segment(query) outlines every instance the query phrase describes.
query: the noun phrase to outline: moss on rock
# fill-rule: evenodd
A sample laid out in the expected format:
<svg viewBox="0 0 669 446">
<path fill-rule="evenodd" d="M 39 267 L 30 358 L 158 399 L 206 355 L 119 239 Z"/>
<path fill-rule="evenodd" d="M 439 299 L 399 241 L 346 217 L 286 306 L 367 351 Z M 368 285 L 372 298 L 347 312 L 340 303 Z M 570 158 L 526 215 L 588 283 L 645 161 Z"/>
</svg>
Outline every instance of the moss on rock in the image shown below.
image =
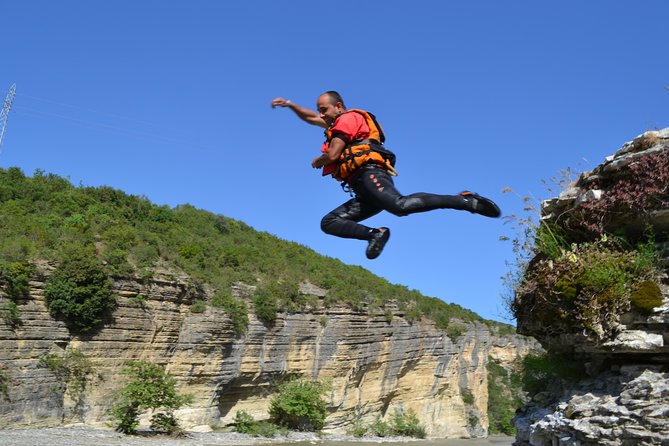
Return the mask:
<svg viewBox="0 0 669 446">
<path fill-rule="evenodd" d="M 662 305 L 663 300 L 661 291 L 656 282 L 650 280 L 639 283 L 635 290 L 630 294 L 630 300 L 633 308 L 644 314 L 648 314 L 652 313 L 654 308 Z"/>
</svg>

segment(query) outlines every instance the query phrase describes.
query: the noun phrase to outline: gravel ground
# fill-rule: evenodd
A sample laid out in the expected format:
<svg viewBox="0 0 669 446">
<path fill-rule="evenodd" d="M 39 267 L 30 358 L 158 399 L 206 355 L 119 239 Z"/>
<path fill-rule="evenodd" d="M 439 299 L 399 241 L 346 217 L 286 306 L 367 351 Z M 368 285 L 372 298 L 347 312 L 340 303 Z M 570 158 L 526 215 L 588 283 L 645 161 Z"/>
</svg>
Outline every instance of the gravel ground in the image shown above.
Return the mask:
<svg viewBox="0 0 669 446">
<path fill-rule="evenodd" d="M 418 446 L 510 446 L 513 442 L 513 437 L 498 436 L 481 439 L 420 440 L 396 438 L 377 438 L 357 439 L 346 436 L 327 435 L 322 438 L 312 433 L 291 433 L 286 437 L 278 437 L 271 439 L 257 438 L 242 434 L 225 432 L 191 433 L 185 438 L 173 439 L 160 436 L 126 436 L 113 431 L 81 427 L 63 428 L 11 429 L 0 430 L 0 445 L 5 446 L 243 446 L 268 445 L 279 446 L 297 443 L 316 444 L 323 446 L 360 446 L 366 443 L 382 443 L 386 446 L 405 445 L 410 442 Z"/>
</svg>

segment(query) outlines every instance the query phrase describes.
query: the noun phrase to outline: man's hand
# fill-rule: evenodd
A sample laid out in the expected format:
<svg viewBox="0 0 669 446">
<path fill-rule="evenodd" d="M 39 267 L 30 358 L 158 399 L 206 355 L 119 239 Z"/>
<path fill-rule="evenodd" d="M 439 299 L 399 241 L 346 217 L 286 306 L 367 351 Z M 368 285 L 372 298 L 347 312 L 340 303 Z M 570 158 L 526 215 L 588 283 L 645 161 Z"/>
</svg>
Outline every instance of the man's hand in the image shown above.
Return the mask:
<svg viewBox="0 0 669 446">
<path fill-rule="evenodd" d="M 335 163 L 338 161 L 341 154 L 345 148 L 346 144 L 342 139 L 335 137 L 330 141 L 328 149 L 324 153 L 312 160 L 311 167 L 318 168 Z"/>
<path fill-rule="evenodd" d="M 312 160 L 311 166 L 316 169 L 323 167 L 326 163 L 327 159 L 325 155 L 320 155 L 318 156 Z"/>
<path fill-rule="evenodd" d="M 294 103 L 287 99 L 278 96 L 277 98 L 273 99 L 271 103 L 272 108 L 281 107 L 283 108 L 288 107 L 301 119 L 309 124 L 324 128 L 329 127 L 319 113 Z"/>
<path fill-rule="evenodd" d="M 273 100 L 272 101 L 271 106 L 272 104 L 272 108 L 281 107 L 288 107 L 291 102 L 290 100 L 279 97 L 278 97 Z"/>
</svg>

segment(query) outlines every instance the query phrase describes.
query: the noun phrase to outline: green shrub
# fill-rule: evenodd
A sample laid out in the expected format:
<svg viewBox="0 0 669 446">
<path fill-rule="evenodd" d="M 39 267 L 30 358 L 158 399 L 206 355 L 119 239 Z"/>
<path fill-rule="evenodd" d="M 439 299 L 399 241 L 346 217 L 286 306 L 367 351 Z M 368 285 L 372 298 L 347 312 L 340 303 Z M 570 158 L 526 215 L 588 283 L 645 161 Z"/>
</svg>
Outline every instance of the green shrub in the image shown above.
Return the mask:
<svg viewBox="0 0 669 446">
<path fill-rule="evenodd" d="M 77 214 L 73 214 L 63 220 L 65 225 L 79 230 L 86 230 L 89 226 L 85 216 L 81 214 L 75 213 Z"/>
<path fill-rule="evenodd" d="M 142 308 L 145 308 L 148 298 L 145 294 L 141 293 L 137 294 L 128 298 L 128 302 L 129 304 L 134 306 L 138 306 Z"/>
<path fill-rule="evenodd" d="M 207 306 L 205 301 L 201 300 L 195 300 L 191 305 L 189 310 L 193 313 L 204 313 L 206 310 Z"/>
<path fill-rule="evenodd" d="M 665 208 L 668 203 L 669 158 L 662 151 L 644 156 L 625 166 L 615 177 L 584 175 L 574 184 L 571 172 L 568 168 L 558 186 L 603 191 L 600 199 L 583 201 L 576 207 L 544 216 L 536 225 L 536 214 L 526 218 L 511 217 L 521 231 L 513 241 L 517 269 L 506 274 L 506 282 L 510 292 L 506 296 L 511 312 L 519 320 L 536 320 L 538 326 L 550 327 L 554 332 L 579 332 L 589 336 L 596 342 L 610 336 L 622 313 L 629 309 L 632 291 L 643 281 L 656 279 L 656 248 L 650 237 L 636 228 L 651 225 L 653 210 Z M 540 206 L 528 204 L 524 210 L 540 214 Z M 645 238 L 649 239 L 644 245 L 633 246 Z M 612 232 L 619 238 L 613 241 Z M 655 137 L 643 138 L 650 141 Z M 524 314 L 517 314 L 520 308 Z"/>
<path fill-rule="evenodd" d="M 426 432 L 424 427 L 418 419 L 412 408 L 405 411 L 400 409 L 396 409 L 391 418 L 391 430 L 394 435 L 421 438 L 426 438 Z"/>
<path fill-rule="evenodd" d="M 136 265 L 139 267 L 149 267 L 153 266 L 160 256 L 157 247 L 150 243 L 154 240 L 150 240 L 143 243 L 139 244 L 132 248 L 131 253 L 131 257 Z"/>
<path fill-rule="evenodd" d="M 458 338 L 463 334 L 467 333 L 467 328 L 459 324 L 455 324 L 449 323 L 445 330 L 446 334 L 453 343 L 457 342 Z"/>
<path fill-rule="evenodd" d="M 516 372 L 511 376 L 505 368 L 495 362 L 492 358 L 488 358 L 487 366 L 488 398 L 488 416 L 489 420 L 488 429 L 490 434 L 503 434 L 512 436 L 515 435 L 515 428 L 512 422 L 515 415 L 515 411 L 523 404 L 522 384 Z"/>
<path fill-rule="evenodd" d="M 516 333 L 516 326 L 496 321 L 485 321 L 486 325 L 495 333 L 500 336 L 514 336 Z"/>
<path fill-rule="evenodd" d="M 125 276 L 129 275 L 133 272 L 133 268 L 128 261 L 128 252 L 123 249 L 116 248 L 107 251 L 104 256 L 104 260 L 108 269 L 114 274 L 118 276 Z"/>
<path fill-rule="evenodd" d="M 180 429 L 172 411 L 190 403 L 192 397 L 188 395 L 183 395 L 178 392 L 176 380 L 160 366 L 147 361 L 131 361 L 122 372 L 131 380 L 118 392 L 113 406 L 110 411 L 111 415 L 117 421 L 116 430 L 128 434 L 135 433 L 139 424 L 138 417 L 144 410 L 151 410 L 158 411 L 151 417 L 151 424 L 153 428 L 169 434 L 179 433 Z"/>
<path fill-rule="evenodd" d="M 121 223 L 109 228 L 102 234 L 102 238 L 105 242 L 105 244 L 109 250 L 118 250 L 126 252 L 138 243 L 138 237 L 136 229 L 129 224 Z"/>
<path fill-rule="evenodd" d="M 265 437 L 270 438 L 276 436 L 277 429 L 275 425 L 266 421 L 256 421 L 248 412 L 241 410 L 236 413 L 235 418 L 235 430 L 240 433 L 247 434 L 257 437 Z"/>
<path fill-rule="evenodd" d="M 21 314 L 17 304 L 13 300 L 8 300 L 4 302 L 0 308 L 0 315 L 6 324 L 14 328 L 18 326 L 21 322 L 20 315 Z"/>
<path fill-rule="evenodd" d="M 369 432 L 370 428 L 363 423 L 359 417 L 356 417 L 353 421 L 350 427 L 347 431 L 347 434 L 358 438 L 362 437 Z"/>
<path fill-rule="evenodd" d="M 468 416 L 467 423 L 468 428 L 472 429 L 476 427 L 480 424 L 480 420 L 478 416 L 474 413 L 469 412 Z"/>
<path fill-rule="evenodd" d="M 529 354 L 523 358 L 522 365 L 522 379 L 523 389 L 531 396 L 547 389 L 552 384 L 556 384 L 563 380 L 570 381 L 574 381 L 580 378 L 584 375 L 582 364 L 565 355 L 551 354 L 543 353 L 545 354 Z"/>
<path fill-rule="evenodd" d="M 32 273 L 32 267 L 26 262 L 12 262 L 10 263 L 4 263 L 0 265 L 0 276 L 6 284 L 6 291 L 10 298 L 14 300 L 25 298 L 29 295 L 29 284 L 30 276 Z"/>
<path fill-rule="evenodd" d="M 244 410 L 240 410 L 235 415 L 235 430 L 240 433 L 249 434 L 253 429 L 256 422 L 252 415 Z"/>
<path fill-rule="evenodd" d="M 270 282 L 256 289 L 254 304 L 255 304 L 255 314 L 260 320 L 269 325 L 273 324 L 276 318 L 276 314 L 279 308 L 290 313 L 299 311 L 304 309 L 309 302 L 306 296 L 299 292 L 299 287 L 297 282 L 288 280 Z"/>
<path fill-rule="evenodd" d="M 462 388 L 464 389 L 461 389 L 461 396 L 464 403 L 468 405 L 473 405 L 475 401 L 474 396 L 470 390 L 466 388 Z"/>
<path fill-rule="evenodd" d="M 8 395 L 9 381 L 10 381 L 8 373 L 1 365 L 0 367 L 0 399 L 8 399 Z"/>
<path fill-rule="evenodd" d="M 312 431 L 322 429 L 328 413 L 326 403 L 322 398 L 329 387 L 318 381 L 311 381 L 306 379 L 298 378 L 284 382 L 279 386 L 277 394 L 271 398 L 269 411 L 270 415 L 276 424 L 292 429 L 302 431 Z"/>
<path fill-rule="evenodd" d="M 187 245 L 182 245 L 178 250 L 180 256 L 186 259 L 193 259 L 198 256 L 203 254 L 203 247 L 196 245 L 191 244 Z"/>
<path fill-rule="evenodd" d="M 61 381 L 66 391 L 72 400 L 80 404 L 89 378 L 95 371 L 94 365 L 79 349 L 73 348 L 65 352 L 62 356 L 54 354 L 48 354 L 41 358 L 40 363 L 51 370 Z"/>
<path fill-rule="evenodd" d="M 278 293 L 277 298 L 280 304 L 280 307 L 289 313 L 292 313 L 304 310 L 309 303 L 309 299 L 299 291 L 299 287 L 297 281 L 295 281 L 276 283 L 275 288 Z"/>
<path fill-rule="evenodd" d="M 241 335 L 246 332 L 249 322 L 247 304 L 242 300 L 237 299 L 230 295 L 219 291 L 212 297 L 211 306 L 223 308 L 230 318 L 233 326 L 234 334 Z"/>
<path fill-rule="evenodd" d="M 257 289 L 254 299 L 254 312 L 257 318 L 265 324 L 272 326 L 276 320 L 278 309 L 277 297 L 274 293 L 275 286 L 270 286 Z"/>
<path fill-rule="evenodd" d="M 47 280 L 45 290 L 46 303 L 50 313 L 54 317 L 63 319 L 70 329 L 84 333 L 89 332 L 96 328 L 101 321 L 104 313 L 115 307 L 115 300 L 112 293 L 111 282 L 99 261 L 95 256 L 93 249 L 89 248 L 76 247 L 67 251 L 60 265 Z"/>
<path fill-rule="evenodd" d="M 375 420 L 370 426 L 369 431 L 372 435 L 380 437 L 386 437 L 392 434 L 392 430 L 390 425 L 379 416 Z"/>
<path fill-rule="evenodd" d="M 184 430 L 180 427 L 176 418 L 172 411 L 165 412 L 167 413 L 162 412 L 154 414 L 151 418 L 150 423 L 150 427 L 153 431 L 164 433 L 168 435 L 175 436 L 180 436 L 184 434 Z"/>
<path fill-rule="evenodd" d="M 556 259 L 538 257 L 526 272 L 522 282 L 517 288 L 515 301 L 513 306 L 514 316 L 525 319 L 530 318 L 540 321 L 542 325 L 569 332 L 585 332 L 597 340 L 609 337 L 620 316 L 630 308 L 631 291 L 637 289 L 640 284 L 651 279 L 657 275 L 654 265 L 654 253 L 647 249 L 626 249 L 624 241 L 603 237 L 599 240 L 591 243 L 573 244 Z M 519 315 L 519 311 L 529 310 L 530 314 Z"/>
</svg>

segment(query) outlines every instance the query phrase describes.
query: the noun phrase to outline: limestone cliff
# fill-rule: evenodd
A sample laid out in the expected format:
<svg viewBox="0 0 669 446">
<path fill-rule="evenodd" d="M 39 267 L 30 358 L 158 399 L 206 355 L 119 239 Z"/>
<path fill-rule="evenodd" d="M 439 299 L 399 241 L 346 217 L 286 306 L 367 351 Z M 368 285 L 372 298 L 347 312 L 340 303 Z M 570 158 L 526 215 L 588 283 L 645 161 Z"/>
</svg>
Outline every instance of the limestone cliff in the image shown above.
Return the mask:
<svg viewBox="0 0 669 446">
<path fill-rule="evenodd" d="M 576 294 L 578 289 L 587 289 L 584 283 L 567 274 L 556 278 L 559 261 L 578 263 L 584 250 L 573 248 L 554 261 L 539 253 L 531 262 L 526 274 L 532 284 L 519 292 L 515 302 L 519 333 L 536 337 L 549 352 L 565 353 L 584 366 L 585 376 L 581 379 L 556 382 L 535 396 L 533 402 L 522 410 L 516 421 L 519 429 L 516 445 L 669 445 L 669 288 L 667 279 L 669 220 L 669 128 L 658 132 L 648 132 L 628 143 L 591 172 L 586 172 L 559 197 L 543 203 L 543 223 L 563 231 L 567 238 L 580 243 L 602 243 L 608 233 L 621 235 L 627 240 L 640 240 L 645 229 L 652 228 L 661 265 L 654 281 L 659 296 L 650 307 L 640 308 L 631 298 L 614 301 L 613 294 L 592 293 L 579 305 L 584 293 Z M 590 264 L 584 267 L 594 270 L 598 265 Z M 538 275 L 541 265 L 548 266 Z M 549 289 L 548 282 L 556 285 Z"/>
<path fill-rule="evenodd" d="M 536 346 L 533 340 L 514 335 L 500 335 L 484 323 L 461 324 L 466 330 L 454 340 L 428 321 L 409 323 L 392 303 L 374 312 L 356 311 L 343 306 L 327 308 L 317 307 L 295 314 L 281 313 L 273 327 L 268 328 L 252 316 L 246 334 L 236 336 L 230 319 L 221 308 L 208 307 L 202 312 L 191 312 L 192 302 L 210 298 L 210 291 L 194 285 L 188 276 L 164 270 L 156 271 L 151 279 L 116 278 L 117 308 L 98 332 L 87 337 L 72 336 L 64 323 L 51 318 L 44 303 L 44 283 L 53 268 L 43 263 L 32 278 L 28 296 L 18 301 L 22 322 L 13 327 L 0 320 L 0 363 L 6 374 L 7 391 L 0 399 L 0 427 L 50 426 L 82 421 L 92 425 L 103 425 L 107 419 L 106 413 L 123 380 L 120 371 L 129 359 L 147 359 L 162 365 L 179 380 L 180 389 L 195 396 L 192 404 L 177 414 L 186 427 L 198 425 L 224 425 L 232 421 L 236 412 L 243 409 L 259 419 L 266 418 L 269 397 L 277 380 L 291 372 L 332 382 L 326 430 L 342 432 L 356 416 L 370 423 L 379 415 L 391 414 L 394 408 L 413 408 L 431 436 L 450 437 L 483 436 L 487 431 L 487 381 L 486 366 L 489 356 L 506 365 Z M 48 353 L 61 353 L 76 348 L 94 363 L 95 373 L 89 377 L 81 398 L 74 402 L 66 393 L 60 378 L 39 362 Z M 234 292 L 249 303 L 253 287 L 240 284 Z M 301 291 L 322 298 L 326 292 L 306 283 Z M 474 396 L 474 401 L 463 401 L 463 388 Z"/>
</svg>

